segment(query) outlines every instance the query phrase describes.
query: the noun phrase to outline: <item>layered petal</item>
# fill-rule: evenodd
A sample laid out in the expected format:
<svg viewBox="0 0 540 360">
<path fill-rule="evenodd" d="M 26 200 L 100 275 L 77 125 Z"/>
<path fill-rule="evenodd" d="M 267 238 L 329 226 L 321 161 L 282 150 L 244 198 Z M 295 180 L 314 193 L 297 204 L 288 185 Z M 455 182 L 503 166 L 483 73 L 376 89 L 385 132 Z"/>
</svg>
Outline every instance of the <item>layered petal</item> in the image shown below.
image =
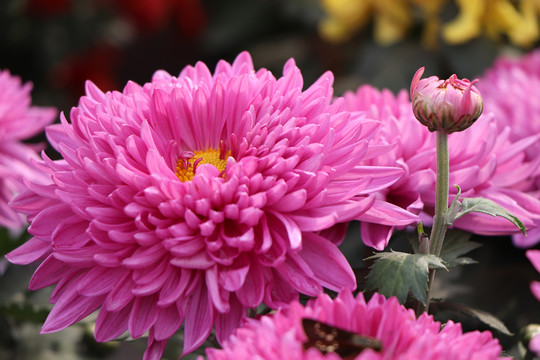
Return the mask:
<svg viewBox="0 0 540 360">
<path fill-rule="evenodd" d="M 56 285 L 51 301 L 55 305 L 43 331 L 56 331 L 74 323 L 99 307 L 95 338 L 107 341 L 127 330 L 133 338 L 149 333 L 146 359 L 159 358 L 168 338 L 184 326 L 184 354 L 198 349 L 214 328 L 220 341 L 225 340 L 251 309 L 263 303 L 273 308 L 285 306 L 300 293 L 316 296 L 326 287 L 336 291 L 357 286 L 353 272 L 335 244 L 343 234 L 344 223 L 366 216 L 366 221 L 385 219 L 385 224 L 402 226 L 416 220 L 416 216 L 376 198 L 375 194 L 398 182 L 405 170 L 396 164 L 373 165 L 360 163 L 391 149 L 372 146 L 378 123 L 366 115 L 343 111 L 343 100 L 333 100 L 332 73 L 326 73 L 306 90 L 299 70 L 292 59 L 285 64 L 282 77 L 276 79 L 266 68 L 255 71 L 249 53 L 241 53 L 232 64 L 220 60 L 213 73 L 202 63 L 187 67 L 176 77 L 159 70 L 150 82 L 141 86 L 130 81 L 122 91 L 104 92 L 88 81 L 85 94 L 60 124 L 48 127 L 47 136 L 63 158 L 55 161 L 44 156 L 39 166 L 49 174 L 51 182 L 44 185 L 28 182 L 28 190 L 13 202 L 17 209 L 28 216 L 33 239 L 7 257 L 18 264 L 44 260 L 31 282 L 33 288 Z"/>
</svg>

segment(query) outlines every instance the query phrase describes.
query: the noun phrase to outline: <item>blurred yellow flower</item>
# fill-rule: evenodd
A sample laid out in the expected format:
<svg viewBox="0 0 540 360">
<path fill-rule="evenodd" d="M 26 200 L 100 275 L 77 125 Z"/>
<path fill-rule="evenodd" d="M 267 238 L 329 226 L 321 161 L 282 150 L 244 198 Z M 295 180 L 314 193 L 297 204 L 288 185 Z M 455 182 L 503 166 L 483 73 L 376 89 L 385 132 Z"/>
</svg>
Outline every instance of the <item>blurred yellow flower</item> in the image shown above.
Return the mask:
<svg viewBox="0 0 540 360">
<path fill-rule="evenodd" d="M 532 45 L 539 38 L 538 19 L 538 14 L 540 11 L 540 0 L 523 0 L 519 1 L 501 0 L 456 0 L 460 13 L 454 20 L 444 26 L 442 34 L 444 39 L 451 44 L 456 44 L 463 43 L 478 36 L 484 31 L 492 38 L 498 40 L 502 34 L 506 35 L 511 42 L 519 46 L 528 47 Z"/>
<path fill-rule="evenodd" d="M 330 41 L 337 42 L 348 40 L 356 31 L 364 26 L 369 20 L 371 13 L 371 7 L 372 0 L 321 0 L 322 5 L 328 16 L 323 19 L 319 25 L 320 31 L 323 37 Z"/>
<path fill-rule="evenodd" d="M 321 21 L 319 28 L 321 35 L 329 41 L 340 42 L 348 40 L 356 32 L 368 24 L 371 19 L 373 20 L 374 37 L 377 42 L 384 45 L 389 45 L 401 40 L 407 35 L 407 31 L 414 22 L 415 12 L 424 13 L 425 27 L 424 40 L 428 45 L 434 43 L 439 28 L 438 13 L 442 5 L 446 0 L 320 0 L 327 16 Z"/>
<path fill-rule="evenodd" d="M 533 45 L 539 38 L 538 16 L 540 15 L 540 0 L 382 0 L 320 0 L 326 15 L 319 25 L 321 36 L 329 41 L 336 42 L 347 41 L 358 31 L 372 23 L 375 41 L 383 45 L 389 45 L 397 42 L 406 37 L 408 31 L 414 23 L 423 22 L 422 43 L 430 49 L 436 46 L 440 36 L 449 44 L 458 44 L 466 42 L 479 36 L 484 33 L 496 40 L 500 39 L 502 35 L 507 36 L 512 43 L 525 47 Z M 457 17 L 446 24 L 441 25 L 440 13 L 447 9 L 444 5 L 455 5 L 459 11 Z"/>
</svg>

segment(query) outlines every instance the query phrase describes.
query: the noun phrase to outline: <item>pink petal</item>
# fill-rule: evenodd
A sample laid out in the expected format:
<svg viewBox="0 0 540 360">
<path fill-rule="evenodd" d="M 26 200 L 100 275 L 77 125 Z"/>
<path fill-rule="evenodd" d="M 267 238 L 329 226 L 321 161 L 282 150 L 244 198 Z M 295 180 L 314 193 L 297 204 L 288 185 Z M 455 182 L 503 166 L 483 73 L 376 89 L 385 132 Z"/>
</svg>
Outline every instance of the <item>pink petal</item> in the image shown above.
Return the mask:
<svg viewBox="0 0 540 360">
<path fill-rule="evenodd" d="M 540 301 L 540 282 L 536 281 L 532 281 L 530 285 L 530 289 L 533 294 L 536 298 L 536 299 Z"/>
<path fill-rule="evenodd" d="M 229 311 L 228 293 L 223 289 L 220 286 L 218 279 L 218 274 L 217 265 L 213 266 L 205 271 L 206 279 L 206 284 L 209 296 L 214 306 L 220 313 L 224 313 Z"/>
<path fill-rule="evenodd" d="M 187 308 L 184 329 L 184 346 L 182 354 L 191 353 L 201 345 L 205 341 L 212 331 L 214 320 L 214 311 L 205 286 L 200 285 L 199 288 L 194 291 Z"/>
<path fill-rule="evenodd" d="M 29 290 L 35 290 L 43 288 L 57 283 L 58 282 L 69 273 L 74 271 L 68 265 L 56 259 L 53 255 L 49 255 L 40 265 L 33 275 L 30 281 L 29 286 Z"/>
<path fill-rule="evenodd" d="M 160 341 L 156 340 L 151 337 L 149 337 L 147 349 L 145 351 L 143 355 L 143 360 L 160 360 L 165 349 L 167 341 L 165 340 Z"/>
<path fill-rule="evenodd" d="M 231 307 L 229 313 L 221 313 L 217 314 L 215 321 L 215 329 L 217 340 L 221 345 L 227 339 L 240 324 L 242 319 L 246 314 L 245 308 L 241 305 L 239 301 L 235 299 L 230 300 Z"/>
<path fill-rule="evenodd" d="M 178 330 L 184 319 L 183 315 L 179 313 L 176 304 L 163 309 L 158 309 L 158 316 L 156 322 L 154 326 L 154 336 L 156 340 L 167 340 Z"/>
<path fill-rule="evenodd" d="M 245 307 L 254 308 L 258 306 L 262 302 L 264 295 L 264 288 L 265 282 L 262 270 L 260 269 L 261 265 L 260 265 L 255 261 L 253 261 L 250 266 L 249 271 L 246 275 L 243 286 L 238 290 L 236 291 L 236 295 L 241 304 Z"/>
<path fill-rule="evenodd" d="M 65 291 L 53 307 L 42 327 L 41 333 L 49 333 L 61 330 L 84 318 L 101 306 L 104 296 L 92 297 L 87 297 L 79 295 L 72 285 L 72 288 Z"/>
<path fill-rule="evenodd" d="M 325 288 L 337 291 L 344 288 L 348 288 L 352 290 L 356 289 L 356 278 L 347 260 L 335 244 L 316 234 L 312 233 L 305 233 L 302 250 L 298 253 L 310 268 L 314 275 Z"/>
<path fill-rule="evenodd" d="M 99 312 L 96 321 L 94 333 L 95 339 L 100 342 L 107 342 L 115 339 L 128 330 L 128 321 L 131 310 L 131 308 L 127 307 L 115 312 L 111 312 L 102 307 Z"/>
<path fill-rule="evenodd" d="M 525 254 L 529 260 L 538 272 L 540 272 L 540 250 L 527 250 Z"/>
<path fill-rule="evenodd" d="M 283 263 L 275 267 L 280 276 L 285 280 L 295 289 L 301 293 L 312 296 L 315 296 L 322 292 L 322 288 L 320 284 L 316 279 L 309 265 L 298 255 L 293 253 L 288 255 Z"/>
<path fill-rule="evenodd" d="M 128 322 L 128 328 L 133 338 L 137 338 L 141 336 L 153 326 L 157 319 L 158 313 L 156 305 L 156 296 L 146 296 L 144 297 L 136 297 L 134 302 Z"/>
<path fill-rule="evenodd" d="M 364 243 L 365 244 L 381 252 L 387 246 L 393 232 L 394 228 L 393 226 L 383 225 L 372 223 L 365 222 L 361 224 L 361 238 Z"/>
<path fill-rule="evenodd" d="M 38 238 L 34 237 L 16 249 L 5 255 L 8 260 L 13 263 L 21 265 L 26 265 L 44 257 L 48 253 L 52 250 L 50 242 L 44 241 Z"/>
</svg>

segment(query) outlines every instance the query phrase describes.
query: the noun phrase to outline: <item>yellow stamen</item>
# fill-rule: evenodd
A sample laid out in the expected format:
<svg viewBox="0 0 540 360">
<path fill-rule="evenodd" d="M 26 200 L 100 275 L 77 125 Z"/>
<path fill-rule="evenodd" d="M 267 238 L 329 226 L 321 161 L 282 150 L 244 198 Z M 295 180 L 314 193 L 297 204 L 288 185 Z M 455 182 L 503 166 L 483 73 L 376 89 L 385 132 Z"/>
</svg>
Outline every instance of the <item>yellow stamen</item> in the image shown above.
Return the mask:
<svg viewBox="0 0 540 360">
<path fill-rule="evenodd" d="M 204 151 L 194 151 L 194 156 L 189 159 L 180 159 L 177 161 L 175 175 L 183 182 L 192 180 L 198 166 L 202 164 L 210 164 L 216 167 L 220 171 L 220 175 L 224 177 L 224 171 L 226 167 L 226 163 L 227 159 L 230 155 L 230 151 L 226 152 L 225 156 L 219 156 L 223 153 L 218 149 L 213 149 L 211 148 Z"/>
</svg>

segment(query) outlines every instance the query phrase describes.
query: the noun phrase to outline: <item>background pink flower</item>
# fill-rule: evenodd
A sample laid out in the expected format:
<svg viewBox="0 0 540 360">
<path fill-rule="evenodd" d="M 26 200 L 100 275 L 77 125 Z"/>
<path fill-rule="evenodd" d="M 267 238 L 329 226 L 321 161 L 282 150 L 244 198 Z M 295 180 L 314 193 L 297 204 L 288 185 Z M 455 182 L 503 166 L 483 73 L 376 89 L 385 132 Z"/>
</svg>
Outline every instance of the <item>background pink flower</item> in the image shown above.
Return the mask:
<svg viewBox="0 0 540 360">
<path fill-rule="evenodd" d="M 537 271 L 540 272 L 540 250 L 526 250 L 526 256 Z M 529 342 L 529 350 L 533 352 L 538 356 L 540 356 L 540 333 L 531 338 Z M 533 281 L 530 285 L 531 291 L 536 298 L 540 301 L 540 281 Z"/>
<path fill-rule="evenodd" d="M 263 360 L 286 359 L 342 359 L 339 355 L 332 353 L 325 355 L 313 347 L 304 350 L 303 344 L 308 340 L 302 326 L 302 318 L 313 319 L 358 334 L 378 339 L 382 344 L 382 351 L 364 349 L 354 359 L 417 359 L 422 360 L 431 359 L 436 360 L 453 359 L 498 359 L 502 349 L 497 340 L 493 338 L 490 332 L 475 332 L 463 333 L 460 324 L 449 321 L 441 328 L 441 324 L 425 313 L 417 319 L 413 311 L 404 307 L 393 297 L 388 300 L 376 293 L 367 303 L 361 292 L 354 298 L 350 291 L 342 291 L 335 300 L 324 294 L 309 301 L 306 307 L 295 301 L 286 309 L 257 320 L 249 319 L 223 344 L 223 349 L 207 349 L 208 360 L 230 360 L 259 359 Z"/>
<path fill-rule="evenodd" d="M 326 73 L 304 92 L 302 76 L 292 60 L 285 65 L 283 77 L 277 79 L 265 68 L 255 72 L 249 53 L 241 53 L 233 63 L 219 62 L 213 75 L 203 63 L 184 69 L 178 78 L 159 70 L 144 87 L 129 82 L 122 92 L 102 92 L 90 82 L 78 106 L 71 111 L 71 124 L 62 116 L 62 125 L 50 126 L 46 132 L 52 144 L 64 157 L 56 162 L 44 156 L 42 166 L 53 179 L 50 185 L 28 184 L 30 190 L 15 200 L 15 206 L 28 215 L 32 239 L 8 255 L 9 260 L 21 264 L 42 260 L 29 285 L 32 290 L 56 284 L 50 301 L 55 304 L 41 332 L 59 331 L 100 308 L 94 335 L 98 341 L 110 341 L 128 330 L 134 339 L 149 331 L 147 359 L 160 358 L 167 340 L 184 324 L 184 354 L 195 350 L 215 328 L 218 341 L 226 338 L 250 309 L 262 303 L 274 308 L 286 305 L 301 293 L 316 296 L 325 287 L 334 290 L 356 287 L 355 277 L 346 260 L 333 242 L 342 235 L 326 230 L 339 223 L 362 218 L 369 209 L 378 209 L 365 221 L 384 221 L 401 227 L 416 220 L 416 216 L 375 198 L 372 194 L 394 183 L 403 171 L 393 166 L 357 165 L 373 153 L 369 141 L 379 124 L 365 116 L 342 111 L 343 101 L 332 101 L 332 74 Z"/>
<path fill-rule="evenodd" d="M 0 72 L 0 225 L 10 228 L 21 228 L 25 223 L 24 217 L 14 211 L 8 206 L 8 202 L 16 195 L 26 188 L 23 184 L 23 178 L 38 182 L 46 181 L 46 175 L 41 171 L 30 165 L 31 159 L 35 160 L 39 158 L 37 152 L 42 146 L 25 144 L 21 141 L 28 139 L 42 132 L 45 126 L 54 121 L 57 113 L 57 109 L 31 106 L 31 98 L 30 94 L 32 87 L 31 83 L 22 84 L 21 79 L 10 74 L 6 69 Z"/>
<path fill-rule="evenodd" d="M 510 129 L 499 130 L 493 114 L 489 114 L 487 106 L 484 113 L 469 130 L 449 135 L 450 189 L 451 195 L 449 200 L 452 201 L 457 191 L 452 185 L 457 184 L 462 188 L 462 197 L 483 197 L 494 201 L 519 217 L 528 228 L 534 227 L 540 215 L 540 201 L 535 197 L 522 191 L 521 184 L 537 170 L 536 163 L 528 160 L 524 155 L 526 150 L 535 143 L 537 137 L 533 136 L 514 142 L 509 137 Z M 423 221 L 429 225 L 435 202 L 435 180 L 436 168 L 435 135 L 417 121 L 413 114 L 408 96 L 404 89 L 396 97 L 388 90 L 380 91 L 366 84 L 354 92 L 344 94 L 346 109 L 353 111 L 364 111 L 367 116 L 380 120 L 381 124 L 374 138 L 381 148 L 392 147 L 391 151 L 387 152 L 366 162 L 371 165 L 382 165 L 399 164 L 404 170 L 404 176 L 388 188 L 381 190 L 378 194 L 380 198 L 397 205 L 412 212 L 425 215 Z M 454 227 L 483 235 L 498 235 L 515 233 L 519 230 L 507 220 L 473 212 L 454 222 Z M 379 250 L 384 248 L 388 242 L 380 242 L 381 234 L 387 234 L 388 240 L 394 227 L 371 223 L 363 223 L 361 227 L 363 241 Z M 522 242 L 515 242 L 520 246 L 527 245 Z"/>
<path fill-rule="evenodd" d="M 526 160 L 531 163 L 532 171 L 526 171 L 526 177 L 521 177 L 521 181 L 513 186 L 520 190 L 527 191 L 536 198 L 540 200 L 540 142 L 538 137 L 540 133 L 540 103 L 537 97 L 530 94 L 537 94 L 540 90 L 540 50 L 535 50 L 520 58 L 501 57 L 486 71 L 478 85 L 484 98 L 485 110 L 495 114 L 496 124 L 500 131 L 508 131 L 508 138 L 514 142 L 522 142 L 533 137 L 532 144 L 524 150 Z M 532 246 L 540 241 L 540 221 L 537 221 L 537 227 L 528 233 L 526 238 L 518 234 L 514 236 L 515 242 L 524 246 Z"/>
</svg>

